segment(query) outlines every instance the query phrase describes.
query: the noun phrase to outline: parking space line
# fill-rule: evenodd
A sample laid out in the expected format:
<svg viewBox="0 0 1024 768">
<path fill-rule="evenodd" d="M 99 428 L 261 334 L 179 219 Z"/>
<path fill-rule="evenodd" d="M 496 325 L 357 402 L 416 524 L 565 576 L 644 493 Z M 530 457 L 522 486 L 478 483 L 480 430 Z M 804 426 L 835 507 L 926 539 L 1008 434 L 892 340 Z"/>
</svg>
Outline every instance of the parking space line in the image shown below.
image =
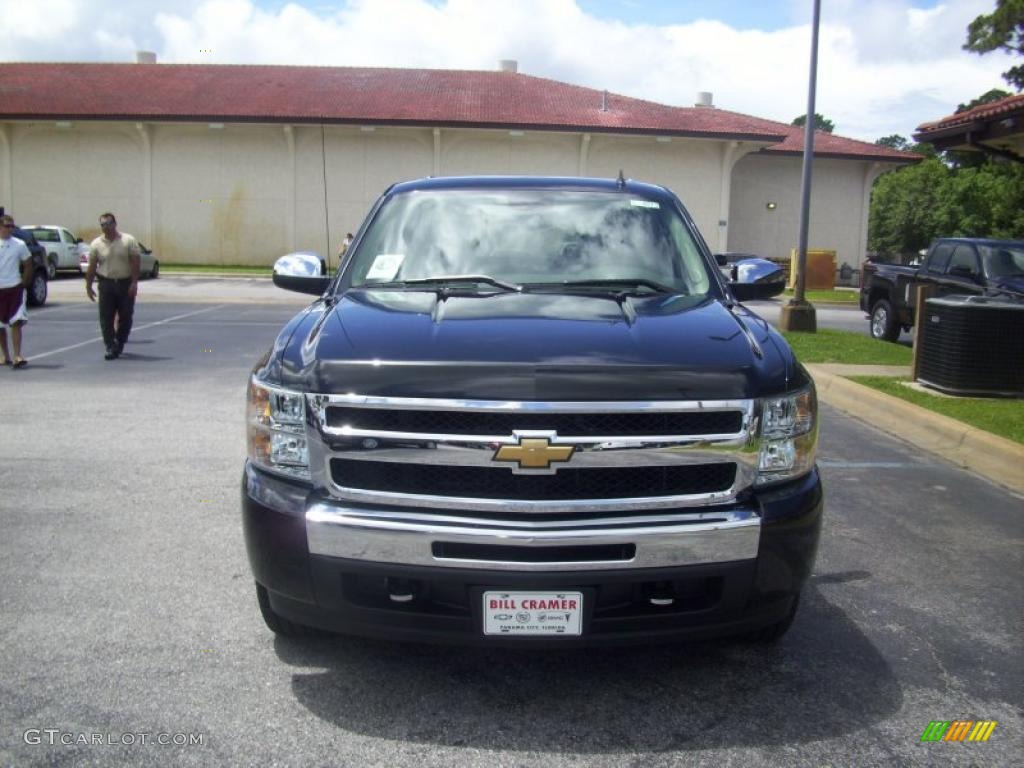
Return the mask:
<svg viewBox="0 0 1024 768">
<path fill-rule="evenodd" d="M 132 330 L 133 332 L 169 323 L 174 321 L 217 310 L 224 307 L 224 303 L 219 305 L 157 321 L 138 326 L 133 326 Z M 102 340 L 102 336 L 97 336 L 86 341 L 49 351 L 32 355 L 32 359 L 35 360 L 79 348 Z"/>
<path fill-rule="evenodd" d="M 819 459 L 817 462 L 819 466 L 827 468 L 856 469 L 900 469 L 928 467 L 925 464 L 913 462 L 895 462 L 873 461 L 845 461 L 837 460 Z"/>
</svg>

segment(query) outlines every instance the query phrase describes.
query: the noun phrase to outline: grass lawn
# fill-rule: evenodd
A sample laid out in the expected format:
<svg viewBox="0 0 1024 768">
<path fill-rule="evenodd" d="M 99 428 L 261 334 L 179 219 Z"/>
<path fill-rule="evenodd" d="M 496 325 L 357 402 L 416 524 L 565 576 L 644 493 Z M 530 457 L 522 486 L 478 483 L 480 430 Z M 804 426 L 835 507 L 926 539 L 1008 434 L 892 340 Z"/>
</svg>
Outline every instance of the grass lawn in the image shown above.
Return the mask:
<svg viewBox="0 0 1024 768">
<path fill-rule="evenodd" d="M 807 290 L 804 297 L 813 304 L 817 302 L 858 304 L 859 298 L 859 292 L 854 290 Z M 790 300 L 793 296 L 793 290 L 786 290 L 780 296 L 781 300 Z"/>
<path fill-rule="evenodd" d="M 1024 443 L 1024 400 L 987 398 L 945 397 L 911 389 L 900 383 L 905 380 L 888 377 L 868 376 L 851 376 L 851 380 L 973 426 L 1020 443 Z"/>
<path fill-rule="evenodd" d="M 832 363 L 894 365 L 910 365 L 912 361 L 912 350 L 902 345 L 880 341 L 855 332 L 825 329 L 820 329 L 815 333 L 787 332 L 783 334 L 802 363 Z"/>
<path fill-rule="evenodd" d="M 168 273 L 199 274 L 224 274 L 244 276 L 271 276 L 273 268 L 269 267 L 234 265 L 218 265 L 175 263 L 161 263 L 161 272 Z"/>
</svg>

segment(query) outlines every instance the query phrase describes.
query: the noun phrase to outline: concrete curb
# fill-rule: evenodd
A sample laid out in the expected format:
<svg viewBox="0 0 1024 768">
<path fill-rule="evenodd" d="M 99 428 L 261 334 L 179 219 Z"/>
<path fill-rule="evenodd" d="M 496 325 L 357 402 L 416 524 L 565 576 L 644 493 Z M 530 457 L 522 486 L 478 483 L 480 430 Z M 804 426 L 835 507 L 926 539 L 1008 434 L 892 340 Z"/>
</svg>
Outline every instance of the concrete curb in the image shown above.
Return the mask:
<svg viewBox="0 0 1024 768">
<path fill-rule="evenodd" d="M 814 378 L 819 398 L 830 405 L 854 417 L 972 471 L 1015 492 L 1024 494 L 1024 445 L 992 434 L 908 402 L 854 382 L 820 364 L 810 364 L 805 366 Z M 866 366 L 863 373 L 871 375 L 870 366 Z"/>
</svg>

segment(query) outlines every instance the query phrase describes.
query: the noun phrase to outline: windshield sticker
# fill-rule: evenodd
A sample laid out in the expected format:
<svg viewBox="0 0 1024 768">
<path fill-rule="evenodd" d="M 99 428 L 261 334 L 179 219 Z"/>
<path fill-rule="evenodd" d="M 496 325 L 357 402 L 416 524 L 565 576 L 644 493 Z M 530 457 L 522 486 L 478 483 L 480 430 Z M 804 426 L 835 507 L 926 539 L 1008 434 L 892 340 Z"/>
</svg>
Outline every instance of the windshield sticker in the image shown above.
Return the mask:
<svg viewBox="0 0 1024 768">
<path fill-rule="evenodd" d="M 366 276 L 365 280 L 380 280 L 389 281 L 394 280 L 404 260 L 404 254 L 379 254 L 375 259 L 369 271 Z"/>
<path fill-rule="evenodd" d="M 633 206 L 654 209 L 659 209 L 661 205 L 657 202 L 644 200 L 630 200 L 630 204 Z"/>
</svg>

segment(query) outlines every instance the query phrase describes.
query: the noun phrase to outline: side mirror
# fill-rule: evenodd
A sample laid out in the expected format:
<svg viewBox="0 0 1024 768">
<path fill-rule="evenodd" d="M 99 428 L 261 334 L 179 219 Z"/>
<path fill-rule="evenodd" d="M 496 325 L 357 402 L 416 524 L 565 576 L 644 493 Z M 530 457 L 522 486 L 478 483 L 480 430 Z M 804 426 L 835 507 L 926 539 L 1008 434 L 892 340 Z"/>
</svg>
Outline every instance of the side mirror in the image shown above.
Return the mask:
<svg viewBox="0 0 1024 768">
<path fill-rule="evenodd" d="M 294 252 L 281 257 L 275 262 L 273 270 L 273 283 L 277 286 L 287 290 L 319 296 L 323 294 L 332 280 L 327 274 L 325 263 L 317 254 L 310 252 Z"/>
<path fill-rule="evenodd" d="M 729 287 L 737 301 L 742 302 L 752 300 L 765 299 L 773 297 L 781 293 L 785 288 L 785 282 L 775 283 L 753 283 L 731 282 Z"/>
<path fill-rule="evenodd" d="M 759 258 L 749 258 L 738 261 L 735 265 L 735 279 L 729 282 L 730 289 L 735 297 L 740 301 L 771 298 L 783 292 L 786 285 L 786 275 L 784 270 L 775 263 Z"/>
<path fill-rule="evenodd" d="M 83 242 L 82 238 L 75 238 L 74 240 L 74 244 L 80 244 Z"/>
<path fill-rule="evenodd" d="M 714 257 L 716 262 L 718 266 L 728 266 L 728 261 L 726 254 L 715 254 Z"/>
</svg>

